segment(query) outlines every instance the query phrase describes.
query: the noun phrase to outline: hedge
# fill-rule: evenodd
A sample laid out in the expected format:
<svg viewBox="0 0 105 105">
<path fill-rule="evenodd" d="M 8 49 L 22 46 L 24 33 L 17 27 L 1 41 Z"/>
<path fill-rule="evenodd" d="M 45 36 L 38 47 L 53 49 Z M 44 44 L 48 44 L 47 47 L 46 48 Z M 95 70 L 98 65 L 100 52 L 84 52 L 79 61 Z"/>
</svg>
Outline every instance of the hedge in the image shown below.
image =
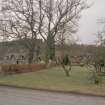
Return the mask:
<svg viewBox="0 0 105 105">
<path fill-rule="evenodd" d="M 4 64 L 6 65 L 1 65 L 1 72 L 6 73 L 19 73 L 32 72 L 44 69 L 45 68 L 47 67 L 43 64 Z"/>
</svg>

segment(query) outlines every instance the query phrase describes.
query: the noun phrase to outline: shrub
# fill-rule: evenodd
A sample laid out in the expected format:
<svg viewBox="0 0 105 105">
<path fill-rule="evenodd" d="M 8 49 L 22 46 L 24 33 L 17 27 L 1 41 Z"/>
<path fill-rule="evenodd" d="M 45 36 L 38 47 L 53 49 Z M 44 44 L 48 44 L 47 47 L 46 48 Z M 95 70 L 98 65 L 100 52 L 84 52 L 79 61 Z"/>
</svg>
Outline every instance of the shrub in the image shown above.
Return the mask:
<svg viewBox="0 0 105 105">
<path fill-rule="evenodd" d="M 2 70 L 0 70 L 4 73 L 9 73 L 7 74 L 15 73 L 19 73 L 32 72 L 40 70 L 45 68 L 45 65 L 43 64 L 5 64 L 7 65 L 3 65 L 1 66 Z"/>
<path fill-rule="evenodd" d="M 94 71 L 92 73 L 92 77 L 91 78 L 94 82 L 94 84 L 98 84 L 97 85 L 102 83 L 102 76 L 98 73 Z"/>
<path fill-rule="evenodd" d="M 30 67 L 31 71 L 36 71 L 41 70 L 47 67 L 46 66 L 45 64 L 31 64 Z"/>
</svg>

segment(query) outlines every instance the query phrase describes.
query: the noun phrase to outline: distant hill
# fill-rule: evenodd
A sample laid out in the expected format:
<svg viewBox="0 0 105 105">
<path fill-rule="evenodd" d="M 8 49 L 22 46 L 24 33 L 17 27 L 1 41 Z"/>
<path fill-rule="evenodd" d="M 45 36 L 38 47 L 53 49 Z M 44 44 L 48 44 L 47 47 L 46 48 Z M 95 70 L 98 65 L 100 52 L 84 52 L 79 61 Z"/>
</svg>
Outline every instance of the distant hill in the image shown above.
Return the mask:
<svg viewBox="0 0 105 105">
<path fill-rule="evenodd" d="M 6 47 L 4 46 L 13 47 L 19 47 L 17 46 L 21 47 L 19 46 L 24 47 L 22 44 L 26 42 L 24 41 L 32 41 L 29 39 L 22 39 L 20 40 L 16 40 L 10 41 L 0 42 L 0 48 L 1 46 Z M 43 43 L 42 40 L 43 39 L 37 39 L 37 43 Z"/>
<path fill-rule="evenodd" d="M 56 55 L 58 55 L 61 53 L 59 52 L 66 51 L 68 52 L 70 56 L 78 56 L 83 55 L 85 56 L 87 54 L 97 54 L 95 53 L 102 55 L 105 51 L 101 47 L 93 45 L 85 45 L 74 44 L 70 45 L 65 45 L 63 49 L 62 48 L 60 45 L 56 45 Z M 26 50 L 24 46 L 23 45 L 23 44 L 26 40 L 22 39 L 23 40 L 17 40 L 5 42 L 0 42 L 0 59 L 2 60 L 7 54 L 18 53 L 27 53 L 27 48 Z M 40 39 L 37 40 L 37 44 L 40 48 L 40 53 L 44 58 L 44 53 L 45 55 L 44 51 L 46 50 L 45 47 L 45 43 Z M 30 39 L 26 39 L 28 40 L 26 41 L 30 41 Z"/>
<path fill-rule="evenodd" d="M 23 40 L 17 40 L 2 42 L 0 42 L 0 59 L 3 59 L 3 57 L 10 53 L 12 54 L 13 53 L 24 53 L 25 52 L 26 54 L 27 50 L 24 46 L 23 43 L 25 43 L 26 40 L 22 39 Z M 41 39 L 37 39 L 37 43 L 39 43 L 36 45 L 41 46 L 43 45 L 43 43 Z M 27 39 L 27 41 L 30 41 L 30 39 Z M 42 46 L 42 48 L 43 48 L 43 47 Z"/>
</svg>

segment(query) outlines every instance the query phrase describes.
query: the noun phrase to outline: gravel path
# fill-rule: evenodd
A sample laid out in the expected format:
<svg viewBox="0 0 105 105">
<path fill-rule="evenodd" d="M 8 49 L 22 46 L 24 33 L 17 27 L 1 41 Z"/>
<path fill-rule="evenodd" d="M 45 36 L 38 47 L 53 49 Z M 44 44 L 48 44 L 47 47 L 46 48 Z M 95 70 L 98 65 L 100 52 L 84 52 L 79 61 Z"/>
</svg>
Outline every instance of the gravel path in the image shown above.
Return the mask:
<svg viewBox="0 0 105 105">
<path fill-rule="evenodd" d="M 13 88 L 1 87 L 0 88 L 0 105 L 105 105 L 105 99 L 104 97 L 100 97 L 86 96 L 79 95 L 69 94 L 58 93 L 48 92 L 33 90 L 26 90 Z"/>
</svg>

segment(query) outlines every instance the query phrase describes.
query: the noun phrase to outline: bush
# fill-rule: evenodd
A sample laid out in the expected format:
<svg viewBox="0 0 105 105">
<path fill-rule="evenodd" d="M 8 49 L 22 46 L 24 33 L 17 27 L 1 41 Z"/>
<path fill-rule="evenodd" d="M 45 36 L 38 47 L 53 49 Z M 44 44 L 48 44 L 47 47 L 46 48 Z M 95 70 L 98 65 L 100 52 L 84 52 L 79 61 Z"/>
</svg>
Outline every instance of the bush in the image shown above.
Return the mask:
<svg viewBox="0 0 105 105">
<path fill-rule="evenodd" d="M 31 71 L 34 71 L 32 72 L 37 71 L 47 68 L 46 67 L 46 65 L 44 64 L 31 64 L 30 67 Z"/>
<path fill-rule="evenodd" d="M 1 65 L 2 70 L 1 71 L 1 72 L 10 74 L 13 73 L 19 73 L 32 72 L 40 70 L 45 68 L 45 65 L 43 64 L 7 64 L 5 65 Z"/>
<path fill-rule="evenodd" d="M 94 82 L 94 84 L 98 84 L 97 85 L 102 83 L 102 76 L 96 72 L 94 70 L 92 73 L 92 79 Z"/>
</svg>

